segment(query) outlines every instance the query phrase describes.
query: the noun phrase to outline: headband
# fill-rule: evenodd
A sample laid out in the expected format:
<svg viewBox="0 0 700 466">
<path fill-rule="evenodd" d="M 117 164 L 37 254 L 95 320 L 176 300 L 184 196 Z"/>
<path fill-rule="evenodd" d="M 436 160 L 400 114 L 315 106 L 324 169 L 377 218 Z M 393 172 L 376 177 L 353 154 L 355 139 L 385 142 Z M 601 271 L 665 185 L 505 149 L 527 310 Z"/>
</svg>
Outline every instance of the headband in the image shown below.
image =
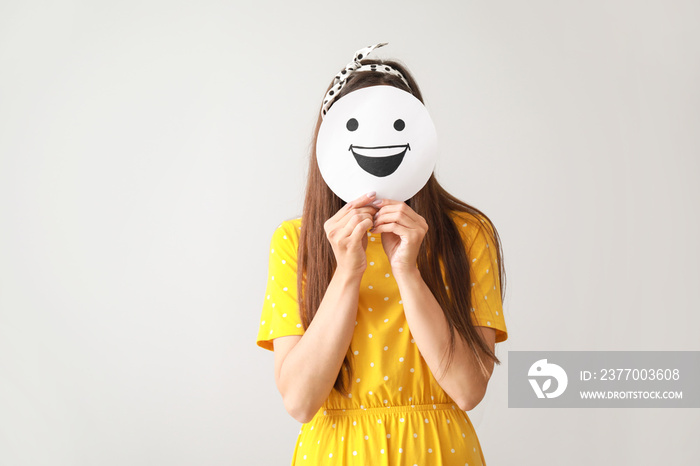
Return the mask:
<svg viewBox="0 0 700 466">
<path fill-rule="evenodd" d="M 377 71 L 391 74 L 398 77 L 410 88 L 410 86 L 401 73 L 388 65 L 379 65 L 375 64 L 365 65 L 361 65 L 361 60 L 366 57 L 376 48 L 386 45 L 388 43 L 380 43 L 358 50 L 355 54 L 352 62 L 348 63 L 342 71 L 335 76 L 332 87 L 325 95 L 323 102 L 321 116 L 324 118 L 328 108 L 335 99 L 338 93 L 345 83 L 349 76 L 358 71 Z"/>
</svg>

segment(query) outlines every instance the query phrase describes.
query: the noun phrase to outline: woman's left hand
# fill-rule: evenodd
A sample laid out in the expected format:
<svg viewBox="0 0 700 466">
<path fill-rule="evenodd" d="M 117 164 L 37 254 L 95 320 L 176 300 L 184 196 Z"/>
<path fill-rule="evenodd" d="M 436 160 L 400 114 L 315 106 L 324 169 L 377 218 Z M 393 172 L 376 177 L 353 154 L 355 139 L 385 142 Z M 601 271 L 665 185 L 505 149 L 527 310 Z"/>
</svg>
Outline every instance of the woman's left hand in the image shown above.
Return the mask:
<svg viewBox="0 0 700 466">
<path fill-rule="evenodd" d="M 395 274 L 415 269 L 418 253 L 423 240 L 428 230 L 428 225 L 424 218 L 418 214 L 405 203 L 393 200 L 385 199 L 375 201 L 374 205 L 379 209 L 374 218 L 373 233 L 382 233 L 382 244 Z"/>
</svg>

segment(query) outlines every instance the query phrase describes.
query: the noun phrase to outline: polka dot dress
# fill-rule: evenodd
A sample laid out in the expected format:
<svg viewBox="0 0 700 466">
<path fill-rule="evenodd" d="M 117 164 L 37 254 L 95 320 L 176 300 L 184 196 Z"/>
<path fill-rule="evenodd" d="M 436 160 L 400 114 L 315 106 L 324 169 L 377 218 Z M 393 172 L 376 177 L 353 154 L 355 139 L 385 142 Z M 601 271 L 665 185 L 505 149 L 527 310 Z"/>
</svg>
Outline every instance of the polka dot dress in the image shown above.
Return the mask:
<svg viewBox="0 0 700 466">
<path fill-rule="evenodd" d="M 355 370 L 349 395 L 343 397 L 334 389 L 312 420 L 302 425 L 294 448 L 292 465 L 414 465 L 477 466 L 485 463 L 477 436 L 468 416 L 439 385 L 421 355 L 407 323 L 397 285 L 381 243 L 381 235 L 368 234 L 367 268 L 361 283 L 358 314 L 350 349 L 354 359 Z M 301 220 L 297 219 L 282 223 L 273 235 L 270 250 L 268 281 L 256 345 L 272 351 L 274 338 L 287 335 L 303 335 L 304 331 L 299 315 L 296 298 L 296 259 Z M 467 248 L 471 271 L 472 318 L 476 325 L 495 328 L 497 342 L 505 341 L 507 337 L 497 270 L 496 253 L 483 229 L 485 223 L 465 212 L 454 216 Z"/>
</svg>

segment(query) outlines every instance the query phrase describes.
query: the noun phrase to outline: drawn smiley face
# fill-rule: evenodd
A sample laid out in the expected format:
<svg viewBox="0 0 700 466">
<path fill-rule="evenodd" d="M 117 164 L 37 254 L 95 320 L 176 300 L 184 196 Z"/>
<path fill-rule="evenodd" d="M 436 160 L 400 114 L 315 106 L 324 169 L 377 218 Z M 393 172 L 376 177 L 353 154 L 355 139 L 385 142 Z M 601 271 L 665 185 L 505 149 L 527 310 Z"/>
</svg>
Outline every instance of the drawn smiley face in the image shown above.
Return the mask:
<svg viewBox="0 0 700 466">
<path fill-rule="evenodd" d="M 425 185 L 433 171 L 437 155 L 437 139 L 434 125 L 424 105 L 412 94 L 392 86 L 378 85 L 353 91 L 335 102 L 326 115 L 319 130 L 316 151 L 319 168 L 324 180 L 333 192 L 348 203 L 366 192 L 377 191 L 377 198 L 386 198 L 404 201 L 412 197 Z"/>
</svg>

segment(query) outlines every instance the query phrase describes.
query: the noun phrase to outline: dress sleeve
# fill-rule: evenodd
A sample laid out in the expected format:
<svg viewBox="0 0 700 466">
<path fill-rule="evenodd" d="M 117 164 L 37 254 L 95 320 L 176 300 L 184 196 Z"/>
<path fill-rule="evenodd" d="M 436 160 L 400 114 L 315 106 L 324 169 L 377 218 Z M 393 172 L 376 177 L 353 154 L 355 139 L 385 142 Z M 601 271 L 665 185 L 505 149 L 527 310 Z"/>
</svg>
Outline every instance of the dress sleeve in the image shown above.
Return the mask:
<svg viewBox="0 0 700 466">
<path fill-rule="evenodd" d="M 494 328 L 496 332 L 495 343 L 507 340 L 507 330 L 503 313 L 503 307 L 501 295 L 501 287 L 498 270 L 497 252 L 494 246 L 494 236 L 490 233 L 489 223 L 481 218 L 477 221 L 465 221 L 463 228 L 471 227 L 475 233 L 470 234 L 471 238 L 467 245 L 468 249 L 467 255 L 470 267 L 471 289 L 471 309 L 474 325 Z"/>
<path fill-rule="evenodd" d="M 303 335 L 305 331 L 300 318 L 297 297 L 297 248 L 299 235 L 297 221 L 285 221 L 277 228 L 273 234 L 270 246 L 267 284 L 256 343 L 262 348 L 273 351 L 274 349 L 272 340 L 278 337 L 292 335 Z"/>
</svg>

